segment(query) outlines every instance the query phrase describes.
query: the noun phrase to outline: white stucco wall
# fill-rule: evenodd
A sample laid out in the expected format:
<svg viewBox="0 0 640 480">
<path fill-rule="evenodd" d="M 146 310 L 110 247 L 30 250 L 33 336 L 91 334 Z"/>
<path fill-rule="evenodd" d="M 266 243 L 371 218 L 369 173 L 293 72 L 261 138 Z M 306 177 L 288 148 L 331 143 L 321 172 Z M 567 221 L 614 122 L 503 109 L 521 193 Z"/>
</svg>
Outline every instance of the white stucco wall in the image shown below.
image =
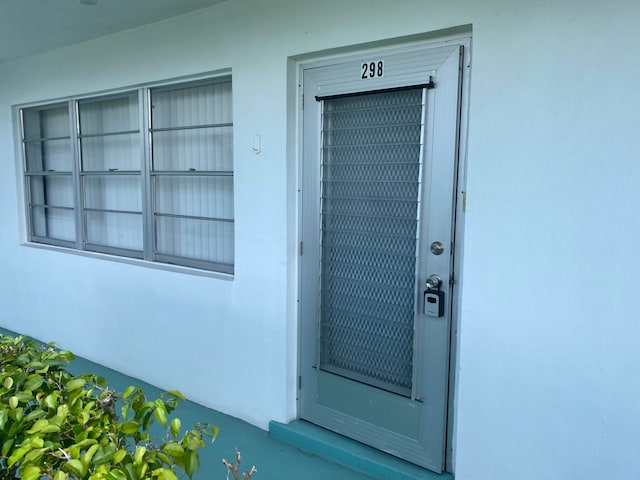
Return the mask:
<svg viewBox="0 0 640 480">
<path fill-rule="evenodd" d="M 162 387 L 181 389 L 193 400 L 266 427 L 270 419 L 285 421 L 295 417 L 296 337 L 296 297 L 295 124 L 288 123 L 287 108 L 295 94 L 287 83 L 288 57 L 472 24 L 473 34 L 469 121 L 467 189 L 455 424 L 455 466 L 457 479 L 630 479 L 639 477 L 640 390 L 637 347 L 640 337 L 638 197 L 640 145 L 636 131 L 640 122 L 639 4 L 632 0 L 543 2 L 400 0 L 393 1 L 233 0 L 202 12 L 0 66 L 0 253 L 0 326 L 55 341 L 79 354 Z M 233 76 L 235 174 L 236 274 L 233 280 L 201 277 L 22 246 L 10 105 L 109 89 L 229 68 Z M 262 154 L 251 153 L 255 133 L 262 136 Z"/>
</svg>

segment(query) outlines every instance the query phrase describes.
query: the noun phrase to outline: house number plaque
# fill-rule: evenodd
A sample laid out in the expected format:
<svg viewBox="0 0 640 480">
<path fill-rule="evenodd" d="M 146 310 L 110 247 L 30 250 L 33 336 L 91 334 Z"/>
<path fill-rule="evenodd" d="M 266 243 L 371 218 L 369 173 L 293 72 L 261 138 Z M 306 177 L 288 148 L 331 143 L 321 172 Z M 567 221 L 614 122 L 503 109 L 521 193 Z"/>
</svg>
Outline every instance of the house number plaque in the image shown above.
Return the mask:
<svg viewBox="0 0 640 480">
<path fill-rule="evenodd" d="M 384 73 L 384 61 L 380 60 L 367 62 L 362 63 L 361 68 L 361 79 L 365 80 L 370 79 L 383 77 Z"/>
</svg>

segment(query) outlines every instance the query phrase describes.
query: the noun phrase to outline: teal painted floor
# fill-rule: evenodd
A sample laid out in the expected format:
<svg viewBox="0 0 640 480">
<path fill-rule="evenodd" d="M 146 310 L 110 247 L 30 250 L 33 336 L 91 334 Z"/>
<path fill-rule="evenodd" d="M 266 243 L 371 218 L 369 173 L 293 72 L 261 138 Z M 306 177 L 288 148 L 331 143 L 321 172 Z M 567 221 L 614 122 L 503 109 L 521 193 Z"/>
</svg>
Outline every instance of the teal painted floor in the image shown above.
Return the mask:
<svg viewBox="0 0 640 480">
<path fill-rule="evenodd" d="M 187 401 L 182 403 L 173 414 L 181 419 L 182 425 L 186 427 L 198 422 L 205 422 L 218 426 L 220 431 L 215 443 L 209 444 L 201 453 L 201 469 L 193 476 L 194 480 L 223 480 L 227 478 L 226 469 L 221 462 L 222 458 L 233 460 L 236 449 L 241 451 L 243 471 L 255 465 L 258 471 L 252 480 L 371 480 L 372 477 L 358 473 L 284 443 L 274 438 L 267 432 L 238 419 Z M 121 392 L 129 385 L 140 385 L 148 398 L 156 398 L 162 391 L 157 388 L 135 379 L 81 358 L 72 361 L 71 370 L 77 373 L 92 372 L 104 377 L 108 381 L 111 388 Z"/>
<path fill-rule="evenodd" d="M 242 453 L 242 471 L 249 470 L 253 464 L 258 470 L 252 480 L 371 480 L 375 478 L 355 470 L 366 471 L 383 480 L 451 480 L 452 476 L 447 474 L 437 475 L 364 446 L 353 441 L 306 423 L 298 421 L 286 426 L 272 421 L 272 433 L 260 429 L 245 422 L 186 400 L 181 403 L 172 415 L 180 418 L 185 428 L 197 423 L 209 423 L 217 426 L 221 430 L 214 444 L 209 443 L 201 452 L 201 467 L 193 476 L 194 480 L 216 480 L 233 479 L 222 463 L 222 458 L 233 461 L 237 449 Z M 70 370 L 76 373 L 92 373 L 104 377 L 111 388 L 121 393 L 130 385 L 140 386 L 149 400 L 160 396 L 162 390 L 136 379 L 78 357 L 70 364 Z M 0 327 L 0 335 L 17 335 Z M 327 460 L 307 451 L 312 451 L 332 459 Z M 335 462 L 346 464 L 355 469 L 344 467 Z"/>
</svg>

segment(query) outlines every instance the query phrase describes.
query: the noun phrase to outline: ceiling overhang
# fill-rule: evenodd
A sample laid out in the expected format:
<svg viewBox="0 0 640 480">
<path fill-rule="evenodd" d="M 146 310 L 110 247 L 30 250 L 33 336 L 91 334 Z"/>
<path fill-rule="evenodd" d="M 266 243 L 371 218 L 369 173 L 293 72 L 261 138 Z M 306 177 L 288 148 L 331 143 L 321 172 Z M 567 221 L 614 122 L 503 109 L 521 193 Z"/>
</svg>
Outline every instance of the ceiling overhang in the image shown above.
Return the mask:
<svg viewBox="0 0 640 480">
<path fill-rule="evenodd" d="M 10 0 L 0 2 L 0 64 L 108 35 L 185 14 L 221 3 L 227 0 L 54 0 Z"/>
</svg>

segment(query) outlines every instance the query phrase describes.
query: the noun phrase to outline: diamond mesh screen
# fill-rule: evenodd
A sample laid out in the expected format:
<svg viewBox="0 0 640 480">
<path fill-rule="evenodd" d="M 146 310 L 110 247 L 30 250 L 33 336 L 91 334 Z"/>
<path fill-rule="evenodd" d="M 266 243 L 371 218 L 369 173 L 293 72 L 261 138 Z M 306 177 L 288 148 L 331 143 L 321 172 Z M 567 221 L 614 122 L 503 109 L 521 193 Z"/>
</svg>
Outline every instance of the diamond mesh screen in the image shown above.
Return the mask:
<svg viewBox="0 0 640 480">
<path fill-rule="evenodd" d="M 422 88 L 380 93 L 324 100 L 323 117 L 321 305 L 320 360 L 321 368 L 362 382 L 409 396 L 412 387 L 413 331 L 415 300 L 416 251 L 422 118 Z"/>
</svg>

